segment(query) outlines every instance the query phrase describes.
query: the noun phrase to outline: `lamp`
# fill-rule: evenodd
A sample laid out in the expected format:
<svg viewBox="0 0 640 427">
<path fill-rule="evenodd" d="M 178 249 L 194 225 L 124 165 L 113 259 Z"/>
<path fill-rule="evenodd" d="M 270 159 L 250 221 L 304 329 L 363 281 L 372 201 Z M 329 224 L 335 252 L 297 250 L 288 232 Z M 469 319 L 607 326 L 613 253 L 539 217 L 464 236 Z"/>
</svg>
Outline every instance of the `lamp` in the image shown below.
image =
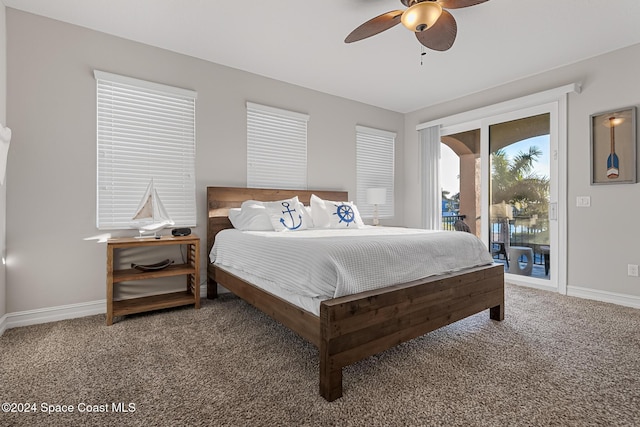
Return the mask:
<svg viewBox="0 0 640 427">
<path fill-rule="evenodd" d="M 404 11 L 401 17 L 401 21 L 404 26 L 410 30 L 416 32 L 421 32 L 431 27 L 438 19 L 442 13 L 442 8 L 440 4 L 434 1 L 422 1 L 414 4 Z"/>
<path fill-rule="evenodd" d="M 386 203 L 386 188 L 369 188 L 366 192 L 366 198 L 368 204 L 372 204 L 374 207 L 373 225 L 375 226 L 379 225 L 378 214 L 378 205 Z"/>
</svg>

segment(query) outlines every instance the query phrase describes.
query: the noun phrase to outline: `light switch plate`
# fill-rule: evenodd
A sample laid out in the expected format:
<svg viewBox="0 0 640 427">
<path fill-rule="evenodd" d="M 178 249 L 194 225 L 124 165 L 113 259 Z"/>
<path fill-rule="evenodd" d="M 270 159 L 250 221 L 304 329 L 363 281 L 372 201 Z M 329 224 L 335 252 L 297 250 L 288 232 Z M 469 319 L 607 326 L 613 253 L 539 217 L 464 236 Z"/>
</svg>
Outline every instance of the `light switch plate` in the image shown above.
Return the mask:
<svg viewBox="0 0 640 427">
<path fill-rule="evenodd" d="M 577 196 L 576 201 L 576 206 L 579 207 L 590 207 L 590 196 Z"/>
</svg>

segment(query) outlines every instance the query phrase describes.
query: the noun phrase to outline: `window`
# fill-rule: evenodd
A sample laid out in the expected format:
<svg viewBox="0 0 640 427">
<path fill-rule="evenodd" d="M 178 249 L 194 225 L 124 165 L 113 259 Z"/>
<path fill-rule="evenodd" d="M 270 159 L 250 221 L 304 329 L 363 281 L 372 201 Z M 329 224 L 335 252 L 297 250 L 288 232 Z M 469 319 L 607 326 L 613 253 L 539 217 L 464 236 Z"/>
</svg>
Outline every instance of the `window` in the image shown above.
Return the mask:
<svg viewBox="0 0 640 427">
<path fill-rule="evenodd" d="M 373 217 L 373 205 L 367 202 L 367 189 L 374 188 L 386 188 L 386 203 L 378 206 L 379 218 L 389 218 L 394 216 L 394 157 L 395 133 L 356 125 L 356 157 L 357 179 L 357 205 L 362 217 Z"/>
<path fill-rule="evenodd" d="M 168 214 L 177 226 L 191 227 L 196 225 L 195 180 L 195 100 L 197 95 L 194 91 L 167 86 L 95 70 L 94 74 L 97 82 L 97 228 L 102 229 L 134 229 L 132 219 L 151 179 Z"/>
<path fill-rule="evenodd" d="M 308 115 L 247 102 L 247 187 L 295 189 L 307 189 L 307 123 L 309 119 Z"/>
</svg>

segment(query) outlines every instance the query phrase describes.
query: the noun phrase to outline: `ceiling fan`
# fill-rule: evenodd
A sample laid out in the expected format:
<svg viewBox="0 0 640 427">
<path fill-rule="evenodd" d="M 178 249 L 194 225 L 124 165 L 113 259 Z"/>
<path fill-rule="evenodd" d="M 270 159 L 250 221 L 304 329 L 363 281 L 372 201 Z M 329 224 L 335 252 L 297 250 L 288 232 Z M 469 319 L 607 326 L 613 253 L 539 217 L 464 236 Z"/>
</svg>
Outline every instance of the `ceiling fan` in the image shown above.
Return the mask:
<svg viewBox="0 0 640 427">
<path fill-rule="evenodd" d="M 446 9 L 454 9 L 467 7 L 483 3 L 489 0 L 399 0 L 408 8 L 404 10 L 394 10 L 378 16 L 364 23 L 352 31 L 345 39 L 345 43 L 355 42 L 369 37 L 391 28 L 402 22 L 405 27 L 414 32 L 419 42 L 426 47 L 438 51 L 448 50 L 454 43 L 457 32 L 457 25 L 455 19 Z"/>
</svg>

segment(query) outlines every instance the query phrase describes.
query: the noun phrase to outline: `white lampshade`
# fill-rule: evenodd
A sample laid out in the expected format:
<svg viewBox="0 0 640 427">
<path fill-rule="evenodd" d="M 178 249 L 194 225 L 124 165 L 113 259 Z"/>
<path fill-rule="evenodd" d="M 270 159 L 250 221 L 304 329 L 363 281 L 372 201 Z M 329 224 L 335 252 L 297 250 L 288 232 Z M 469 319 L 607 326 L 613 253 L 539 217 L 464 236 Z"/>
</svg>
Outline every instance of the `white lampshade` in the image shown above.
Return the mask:
<svg viewBox="0 0 640 427">
<path fill-rule="evenodd" d="M 380 205 L 386 203 L 386 188 L 369 188 L 366 192 L 366 197 L 367 203 L 375 205 Z"/>
</svg>

